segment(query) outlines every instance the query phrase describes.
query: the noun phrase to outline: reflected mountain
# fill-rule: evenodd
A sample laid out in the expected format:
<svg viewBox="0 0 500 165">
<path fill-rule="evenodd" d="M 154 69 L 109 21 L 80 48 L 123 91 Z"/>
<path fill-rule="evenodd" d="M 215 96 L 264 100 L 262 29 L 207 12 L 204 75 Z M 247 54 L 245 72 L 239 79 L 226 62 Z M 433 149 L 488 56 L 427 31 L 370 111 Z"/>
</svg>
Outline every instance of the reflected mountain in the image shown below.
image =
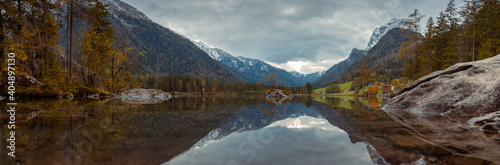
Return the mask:
<svg viewBox="0 0 500 165">
<path fill-rule="evenodd" d="M 269 110 L 268 105 L 254 106 L 243 108 L 233 117 L 220 127 L 214 130 L 185 152 L 164 164 L 331 164 L 331 162 L 337 162 L 341 164 L 372 164 L 370 156 L 364 144 L 352 144 L 346 132 L 330 124 L 322 115 L 301 103 L 291 103 L 280 105 L 278 113 L 273 116 L 268 116 L 263 110 Z"/>
<path fill-rule="evenodd" d="M 261 129 L 277 121 L 278 121 L 290 118 L 297 118 L 301 116 L 308 116 L 316 118 L 323 118 L 320 114 L 315 111 L 312 111 L 306 107 L 304 107 L 302 103 L 291 103 L 287 104 L 278 105 L 272 104 L 264 104 L 262 105 L 245 107 L 241 109 L 231 118 L 218 128 L 212 131 L 206 136 L 195 144 L 192 148 L 202 147 L 208 142 L 221 139 L 231 134 L 235 133 L 239 133 Z"/>
</svg>

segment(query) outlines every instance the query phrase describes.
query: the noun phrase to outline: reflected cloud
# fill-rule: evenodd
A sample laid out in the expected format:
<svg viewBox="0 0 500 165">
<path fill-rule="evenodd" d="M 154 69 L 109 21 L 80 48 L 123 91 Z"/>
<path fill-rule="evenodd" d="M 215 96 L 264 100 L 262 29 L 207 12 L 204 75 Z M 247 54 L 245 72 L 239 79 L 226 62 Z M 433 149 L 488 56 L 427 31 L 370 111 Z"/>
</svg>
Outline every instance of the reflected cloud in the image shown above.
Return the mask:
<svg viewBox="0 0 500 165">
<path fill-rule="evenodd" d="M 367 150 L 366 146 L 362 143 L 352 144 L 347 133 L 336 127 L 328 123 L 327 119 L 307 116 L 301 116 L 296 118 L 289 118 L 275 122 L 267 126 L 257 130 L 242 132 L 236 132 L 218 140 L 214 140 L 207 143 L 204 146 L 192 148 L 168 162 L 163 165 L 188 164 L 330 164 L 333 162 L 340 164 L 373 164 Z"/>
</svg>

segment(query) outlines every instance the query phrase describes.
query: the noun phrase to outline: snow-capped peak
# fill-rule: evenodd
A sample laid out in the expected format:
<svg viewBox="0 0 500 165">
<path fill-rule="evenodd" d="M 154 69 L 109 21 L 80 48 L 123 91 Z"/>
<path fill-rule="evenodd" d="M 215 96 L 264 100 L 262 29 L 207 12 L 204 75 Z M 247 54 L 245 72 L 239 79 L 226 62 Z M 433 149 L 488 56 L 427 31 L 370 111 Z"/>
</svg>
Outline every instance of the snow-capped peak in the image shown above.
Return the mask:
<svg viewBox="0 0 500 165">
<path fill-rule="evenodd" d="M 212 48 L 202 41 L 197 41 L 191 40 L 191 42 L 202 50 L 206 53 L 212 58 L 218 61 L 220 61 L 221 57 L 221 54 L 225 54 L 226 52 L 217 48 Z"/>
<path fill-rule="evenodd" d="M 292 71 L 289 73 L 296 77 L 300 77 L 315 76 L 319 76 L 323 75 L 326 71 L 320 71 L 312 73 L 306 74 L 300 73 L 296 71 Z"/>
<path fill-rule="evenodd" d="M 201 41 L 197 41 L 191 40 L 195 45 L 202 49 L 208 49 L 212 47 L 209 46 L 205 43 Z"/>
<path fill-rule="evenodd" d="M 407 20 L 408 19 L 398 19 L 394 18 L 384 25 L 380 27 L 375 29 L 370 38 L 370 40 L 366 49 L 365 50 L 367 51 L 373 47 L 381 38 L 383 36 L 390 30 L 396 28 L 408 29 L 408 25 L 406 24 Z"/>
<path fill-rule="evenodd" d="M 190 40 L 193 44 L 202 50 L 212 58 L 231 70 L 240 77 L 243 81 L 247 82 L 256 83 L 264 79 L 266 75 L 270 72 L 275 72 L 281 80 L 286 82 L 289 86 L 302 86 L 303 84 L 300 80 L 285 70 L 277 68 L 267 63 L 257 59 L 249 58 L 241 56 L 234 56 L 227 52 L 221 49 L 217 48 L 213 48 L 207 44 L 201 41 Z M 314 76 L 312 77 L 307 77 L 308 82 L 320 76 Z"/>
<path fill-rule="evenodd" d="M 119 0 L 101 0 L 102 3 L 106 5 L 107 5 L 111 15 L 116 15 L 119 13 L 126 13 L 126 14 L 135 18 L 145 19 L 146 20 L 151 21 L 145 14 L 138 10 L 134 7 L 130 5 Z"/>
</svg>

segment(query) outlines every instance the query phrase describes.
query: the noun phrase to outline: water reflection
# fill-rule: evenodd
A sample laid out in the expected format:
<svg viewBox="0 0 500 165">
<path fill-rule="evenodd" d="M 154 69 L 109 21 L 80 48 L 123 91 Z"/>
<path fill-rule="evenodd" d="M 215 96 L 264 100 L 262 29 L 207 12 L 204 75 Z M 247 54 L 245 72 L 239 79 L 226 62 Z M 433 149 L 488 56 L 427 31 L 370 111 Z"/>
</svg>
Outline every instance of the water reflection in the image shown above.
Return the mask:
<svg viewBox="0 0 500 165">
<path fill-rule="evenodd" d="M 252 131 L 245 131 L 233 133 L 223 138 L 216 140 L 211 140 L 203 145 L 192 148 L 181 155 L 164 164 L 190 164 L 194 165 L 199 164 L 330 164 L 333 162 L 340 164 L 372 164 L 371 159 L 364 144 L 351 144 L 348 136 L 344 131 L 330 124 L 326 119 L 307 116 L 295 117 L 277 121 L 265 127 Z"/>
<path fill-rule="evenodd" d="M 39 100 L 35 101 L 28 101 L 19 103 L 16 119 L 17 123 L 16 136 L 17 134 L 16 149 L 16 158 L 4 157 L 8 154 L 1 153 L 2 164 L 13 164 L 17 163 L 26 164 L 90 164 L 108 160 L 112 160 L 112 154 L 114 151 L 116 143 L 124 139 L 126 132 L 122 126 L 124 122 L 132 111 L 138 107 L 134 106 L 117 106 L 111 101 L 81 100 L 60 101 L 48 100 Z M 2 117 L 0 122 L 4 124 L 5 118 Z M 5 136 L 4 132 L 1 136 Z"/>
<path fill-rule="evenodd" d="M 379 99 L 337 98 L 324 98 L 296 97 L 281 105 L 271 104 L 261 95 L 249 95 L 245 96 L 232 96 L 180 97 L 157 104 L 149 105 L 135 105 L 124 103 L 118 100 L 81 100 L 77 99 L 68 101 L 44 100 L 28 100 L 19 103 L 17 118 L 18 123 L 15 159 L 8 157 L 5 150 L 0 150 L 0 164 L 88 164 L 253 164 L 347 164 L 491 164 L 486 161 L 454 154 L 418 138 L 412 131 L 391 119 L 386 113 L 378 108 L 382 103 Z M 4 114 L 0 119 L 0 123 L 6 123 L 8 119 Z M 6 139 L 5 127 L 3 127 L 0 138 Z M 6 140 L 0 140 L 0 146 L 5 146 Z"/>
<path fill-rule="evenodd" d="M 313 105 L 314 109 L 324 116 L 331 124 L 340 128 L 348 133 L 352 143 L 365 142 L 374 163 L 379 164 L 493 164 L 491 162 L 480 159 L 454 154 L 444 149 L 429 143 L 424 139 L 419 138 L 413 131 L 393 120 L 380 108 L 369 108 L 372 106 L 366 106 L 366 103 L 362 101 L 349 101 L 351 109 L 326 106 L 319 103 Z M 334 100 L 338 98 L 326 98 L 326 102 L 336 102 L 328 100 Z"/>
</svg>

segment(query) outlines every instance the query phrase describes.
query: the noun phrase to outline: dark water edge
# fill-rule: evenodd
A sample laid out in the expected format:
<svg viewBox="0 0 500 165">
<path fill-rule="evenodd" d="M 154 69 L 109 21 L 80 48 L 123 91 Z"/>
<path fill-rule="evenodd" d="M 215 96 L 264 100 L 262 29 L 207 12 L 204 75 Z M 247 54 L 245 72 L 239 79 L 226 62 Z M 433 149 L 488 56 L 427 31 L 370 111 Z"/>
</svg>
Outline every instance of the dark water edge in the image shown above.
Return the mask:
<svg viewBox="0 0 500 165">
<path fill-rule="evenodd" d="M 416 136 L 411 130 L 394 121 L 382 110 L 378 108 L 383 102 L 374 99 L 297 97 L 282 105 L 271 104 L 260 95 L 248 95 L 250 96 L 181 97 L 152 105 L 136 105 L 123 103 L 119 100 L 89 100 L 77 99 L 64 101 L 52 100 L 25 100 L 18 103 L 16 138 L 16 158 L 7 157 L 7 149 L 0 149 L 0 164 L 167 164 L 172 164 L 179 159 L 192 153 L 194 146 L 202 144 L 215 144 L 229 140 L 244 142 L 252 132 L 264 131 L 277 123 L 301 119 L 315 121 L 328 121 L 320 127 L 305 129 L 286 129 L 282 127 L 285 133 L 275 135 L 276 139 L 293 139 L 287 143 L 281 143 L 277 140 L 261 145 L 285 148 L 301 143 L 301 148 L 309 145 L 309 150 L 300 150 L 300 154 L 291 150 L 286 152 L 270 150 L 271 147 L 255 148 L 260 153 L 251 161 L 247 160 L 251 154 L 240 154 L 241 158 L 235 162 L 241 164 L 272 163 L 281 164 L 290 164 L 290 162 L 277 160 L 292 159 L 291 155 L 302 161 L 301 163 L 322 164 L 321 160 L 340 158 L 341 154 L 333 149 L 341 145 L 334 145 L 325 134 L 337 137 L 346 142 L 340 146 L 355 149 L 357 153 L 370 159 L 361 163 L 376 164 L 493 164 L 492 162 L 451 153 L 444 149 L 430 144 Z M 233 147 L 233 153 L 238 153 L 237 146 L 242 143 L 234 143 L 233 146 L 215 145 L 205 146 L 221 149 L 210 152 L 204 157 L 187 157 L 194 159 L 215 158 Z M 8 116 L 3 111 L 0 121 L 2 125 L 1 139 L 7 139 L 7 128 Z M 238 155 L 220 161 L 216 164 L 231 164 Z M 331 131 L 323 131 L 323 127 L 334 128 L 341 130 L 339 134 L 331 134 Z M 344 164 L 359 162 L 362 156 L 345 160 Z M 301 136 L 308 135 L 307 129 L 322 133 L 315 136 Z M 259 155 L 272 155 L 277 157 L 259 157 Z M 2 140 L 0 146 L 7 146 L 6 141 Z M 304 159 L 304 154 L 315 159 Z M 209 136 L 217 131 L 217 136 Z M 326 146 L 321 151 L 319 146 Z M 297 138 L 301 141 L 292 141 Z"/>
</svg>

